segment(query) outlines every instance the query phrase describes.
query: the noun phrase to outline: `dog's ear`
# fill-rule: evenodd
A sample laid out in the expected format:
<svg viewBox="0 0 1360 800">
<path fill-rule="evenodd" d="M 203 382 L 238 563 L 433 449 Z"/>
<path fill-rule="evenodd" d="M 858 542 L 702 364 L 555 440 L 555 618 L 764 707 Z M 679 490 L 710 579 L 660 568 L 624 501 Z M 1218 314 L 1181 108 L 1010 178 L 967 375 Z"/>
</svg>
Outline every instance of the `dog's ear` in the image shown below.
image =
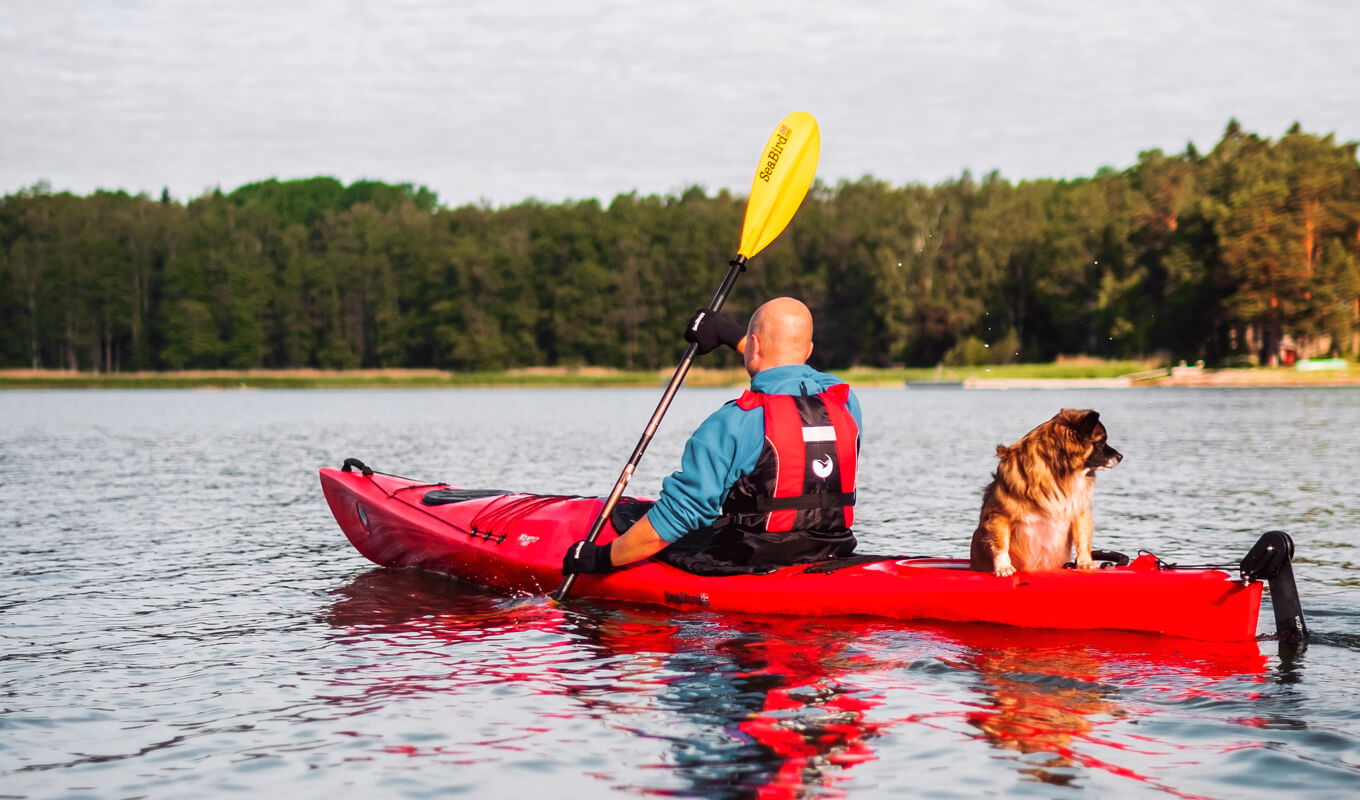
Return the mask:
<svg viewBox="0 0 1360 800">
<path fill-rule="evenodd" d="M 998 445 L 996 449 L 996 455 L 998 459 L 1005 459 L 1010 452 L 1010 448 L 1005 445 Z"/>
<path fill-rule="evenodd" d="M 1073 423 L 1073 427 L 1083 440 L 1088 439 L 1092 436 L 1099 422 L 1099 413 L 1093 410 L 1080 410 L 1074 412 L 1077 416 Z"/>
<path fill-rule="evenodd" d="M 1099 421 L 1099 415 L 1097 411 L 1086 409 L 1073 409 L 1063 408 L 1054 418 L 1071 429 L 1083 440 L 1090 438 Z"/>
</svg>

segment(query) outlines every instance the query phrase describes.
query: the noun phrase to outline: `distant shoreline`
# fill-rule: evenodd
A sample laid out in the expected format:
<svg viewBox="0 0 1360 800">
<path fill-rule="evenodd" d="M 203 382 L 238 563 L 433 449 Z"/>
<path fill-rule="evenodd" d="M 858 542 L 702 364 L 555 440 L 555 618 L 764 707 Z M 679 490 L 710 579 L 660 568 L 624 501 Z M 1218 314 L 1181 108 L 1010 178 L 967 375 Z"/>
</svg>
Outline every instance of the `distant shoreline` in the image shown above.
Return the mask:
<svg viewBox="0 0 1360 800">
<path fill-rule="evenodd" d="M 430 369 L 292 370 L 213 370 L 166 372 L 93 373 L 56 370 L 0 369 L 0 389 L 369 389 L 392 388 L 533 388 L 652 387 L 665 384 L 674 369 L 628 370 L 588 367 L 559 367 L 464 373 Z M 1135 362 L 1104 362 L 1078 359 L 1052 363 L 948 368 L 855 368 L 831 371 L 856 386 L 893 386 L 915 391 L 942 389 L 1046 389 L 1175 387 L 1198 388 L 1247 387 L 1258 388 L 1360 386 L 1360 368 L 1305 371 L 1287 368 L 1199 369 L 1195 368 L 1151 369 Z M 742 368 L 695 368 L 687 375 L 687 385 L 703 387 L 738 387 L 748 380 Z"/>
</svg>

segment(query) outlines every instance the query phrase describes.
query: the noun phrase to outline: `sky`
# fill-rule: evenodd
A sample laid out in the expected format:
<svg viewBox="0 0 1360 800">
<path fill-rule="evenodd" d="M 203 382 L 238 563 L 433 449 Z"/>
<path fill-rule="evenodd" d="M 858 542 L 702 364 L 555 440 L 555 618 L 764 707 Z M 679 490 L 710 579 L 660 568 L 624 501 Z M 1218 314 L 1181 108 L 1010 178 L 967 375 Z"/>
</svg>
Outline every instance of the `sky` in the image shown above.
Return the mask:
<svg viewBox="0 0 1360 800">
<path fill-rule="evenodd" d="M 1134 164 L 1142 150 L 1212 149 L 1233 117 L 1249 132 L 1276 139 L 1296 120 L 1309 132 L 1360 141 L 1360 1 L 1140 0 L 1136 2 L 1033 0 L 684 0 L 485 0 L 6 0 L 0 6 L 0 196 L 46 181 L 56 191 L 124 190 L 186 199 L 268 178 L 334 177 L 426 185 L 448 206 L 597 198 L 606 203 L 620 193 L 677 195 L 690 186 L 747 193 L 763 143 L 781 118 L 798 109 L 816 116 L 823 137 L 818 177 L 827 184 L 869 176 L 898 186 L 997 172 L 1006 179 L 1075 178 Z"/>
</svg>

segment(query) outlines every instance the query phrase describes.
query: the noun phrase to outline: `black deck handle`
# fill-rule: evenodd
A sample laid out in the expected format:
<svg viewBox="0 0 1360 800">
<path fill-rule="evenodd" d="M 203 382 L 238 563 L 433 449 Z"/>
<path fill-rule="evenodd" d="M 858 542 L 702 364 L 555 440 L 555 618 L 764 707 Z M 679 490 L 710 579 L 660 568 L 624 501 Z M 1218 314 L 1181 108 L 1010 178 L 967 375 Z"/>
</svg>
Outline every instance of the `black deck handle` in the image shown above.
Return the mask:
<svg viewBox="0 0 1360 800">
<path fill-rule="evenodd" d="M 341 468 L 342 471 L 349 472 L 356 466 L 365 477 L 371 477 L 374 471 L 366 465 L 360 460 L 356 458 L 346 458 Z"/>
</svg>

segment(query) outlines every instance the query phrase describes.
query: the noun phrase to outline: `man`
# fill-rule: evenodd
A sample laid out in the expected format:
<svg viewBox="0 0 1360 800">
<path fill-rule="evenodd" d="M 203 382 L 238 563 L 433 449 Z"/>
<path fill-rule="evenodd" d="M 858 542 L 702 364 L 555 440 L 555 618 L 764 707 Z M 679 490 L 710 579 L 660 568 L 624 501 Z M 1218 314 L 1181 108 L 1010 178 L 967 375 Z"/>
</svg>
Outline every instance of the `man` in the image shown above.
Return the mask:
<svg viewBox="0 0 1360 800">
<path fill-rule="evenodd" d="M 645 559 L 688 536 L 702 539 L 701 548 L 713 558 L 728 564 L 757 567 L 809 562 L 850 555 L 856 543 L 851 531 L 860 422 L 859 401 L 842 381 L 805 365 L 812 351 L 812 316 L 805 304 L 785 296 L 765 303 L 752 315 L 747 329 L 718 315 L 702 310 L 692 319 L 685 336 L 703 354 L 723 343 L 742 353 L 752 388 L 711 415 L 687 441 L 680 470 L 665 479 L 660 497 L 647 514 L 612 543 L 601 546 L 584 541 L 575 542 L 564 555 L 564 572 L 605 572 Z"/>
</svg>

